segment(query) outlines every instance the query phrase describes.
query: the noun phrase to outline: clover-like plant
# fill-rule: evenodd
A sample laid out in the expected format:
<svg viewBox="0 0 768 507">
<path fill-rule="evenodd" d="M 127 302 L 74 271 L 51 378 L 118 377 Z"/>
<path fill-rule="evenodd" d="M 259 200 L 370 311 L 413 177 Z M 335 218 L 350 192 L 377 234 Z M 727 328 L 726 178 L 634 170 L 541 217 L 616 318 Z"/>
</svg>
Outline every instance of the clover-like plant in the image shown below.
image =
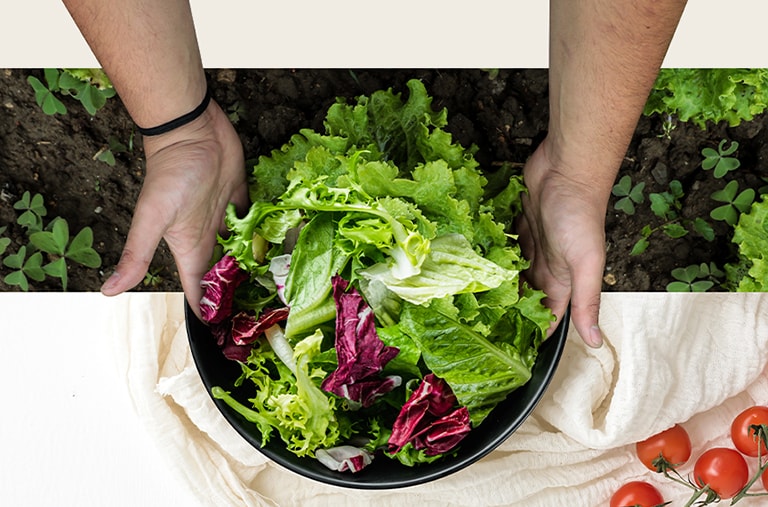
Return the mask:
<svg viewBox="0 0 768 507">
<path fill-rule="evenodd" d="M 70 237 L 69 226 L 64 218 L 56 217 L 44 227 L 43 219 L 47 214 L 43 197 L 39 194 L 26 193 L 14 204 L 14 208 L 22 212 L 16 221 L 25 231 L 28 243 L 20 246 L 16 253 L 5 255 L 2 264 L 13 271 L 4 278 L 6 284 L 17 286 L 24 291 L 29 291 L 29 280 L 40 282 L 47 276 L 61 279 L 63 291 L 67 289 L 67 261 L 72 261 L 90 268 L 98 268 L 101 264 L 101 256 L 92 248 L 93 234 L 89 227 L 84 227 L 74 237 Z M 8 237 L 0 237 L 0 256 L 4 255 L 11 241 Z M 5 233 L 7 227 L 0 227 L 0 234 Z"/>
<path fill-rule="evenodd" d="M 729 156 L 735 153 L 740 143 L 733 140 L 728 148 L 724 148 L 727 139 L 723 139 L 716 150 L 710 147 L 705 147 L 701 153 L 704 157 L 701 166 L 704 170 L 713 170 L 714 177 L 718 179 L 723 178 L 727 173 L 740 167 L 740 161 L 735 157 Z"/>
<path fill-rule="evenodd" d="M 44 266 L 43 270 L 48 276 L 61 278 L 63 290 L 66 290 L 67 282 L 67 271 L 66 260 L 68 259 L 88 267 L 97 268 L 101 266 L 101 259 L 98 253 L 92 248 L 93 240 L 93 234 L 90 227 L 84 227 L 70 242 L 69 227 L 65 219 L 57 217 L 52 223 L 50 229 L 33 233 L 29 237 L 30 243 L 41 251 L 53 256 L 54 260 Z"/>
<path fill-rule="evenodd" d="M 714 231 L 707 221 L 698 216 L 692 220 L 681 217 L 682 201 L 684 194 L 682 184 L 677 180 L 672 180 L 669 184 L 668 190 L 662 192 L 649 194 L 650 208 L 653 213 L 663 221 L 660 225 L 653 227 L 648 223 L 640 232 L 641 237 L 634 245 L 630 255 L 638 255 L 644 252 L 650 244 L 650 238 L 655 232 L 660 231 L 670 238 L 675 239 L 686 236 L 692 229 L 708 241 L 714 240 Z"/>
<path fill-rule="evenodd" d="M 19 248 L 17 253 L 6 256 L 3 260 L 3 265 L 14 270 L 4 278 L 6 284 L 19 286 L 25 293 L 29 288 L 29 279 L 40 282 L 45 279 L 46 274 L 42 266 L 43 258 L 42 254 L 38 251 L 33 253 L 27 257 L 27 249 L 24 245 Z"/>
<path fill-rule="evenodd" d="M 31 86 L 35 93 L 35 98 L 38 105 L 46 115 L 66 114 L 67 108 L 63 103 L 55 94 L 61 91 L 59 83 L 61 73 L 56 69 L 44 69 L 44 74 L 45 84 L 35 76 L 28 76 L 27 81 Z"/>
<path fill-rule="evenodd" d="M 712 193 L 710 198 L 716 201 L 726 203 L 710 211 L 710 215 L 714 220 L 724 221 L 730 225 L 735 226 L 738 220 L 740 214 L 748 211 L 755 198 L 755 192 L 753 188 L 748 188 L 739 193 L 739 185 L 737 181 L 733 180 L 726 184 L 725 187 Z"/>
<path fill-rule="evenodd" d="M 718 268 L 715 264 L 710 262 L 709 264 L 705 263 L 690 265 L 684 268 L 674 268 L 671 273 L 675 281 L 669 283 L 666 288 L 668 292 L 705 292 L 714 286 L 716 280 L 724 276 L 724 272 Z"/>
<path fill-rule="evenodd" d="M 642 182 L 632 185 L 631 176 L 625 175 L 612 187 L 612 194 L 619 198 L 614 205 L 614 208 L 622 211 L 629 215 L 633 215 L 636 211 L 635 204 L 640 204 L 644 202 L 644 198 L 643 191 L 646 184 Z"/>
<path fill-rule="evenodd" d="M 27 81 L 34 90 L 37 103 L 46 115 L 67 114 L 67 108 L 57 95 L 69 95 L 81 103 L 88 113 L 92 116 L 106 104 L 107 99 L 114 97 L 116 93 L 109 79 L 101 69 L 63 69 L 47 68 L 43 70 L 45 83 L 34 76 L 28 76 Z"/>
<path fill-rule="evenodd" d="M 14 209 L 22 211 L 21 215 L 17 219 L 17 223 L 26 229 L 29 234 L 42 230 L 43 226 L 43 219 L 47 214 L 47 210 L 44 204 L 44 200 L 42 195 L 38 193 L 31 195 L 29 191 L 25 191 L 21 198 L 14 205 Z"/>
</svg>

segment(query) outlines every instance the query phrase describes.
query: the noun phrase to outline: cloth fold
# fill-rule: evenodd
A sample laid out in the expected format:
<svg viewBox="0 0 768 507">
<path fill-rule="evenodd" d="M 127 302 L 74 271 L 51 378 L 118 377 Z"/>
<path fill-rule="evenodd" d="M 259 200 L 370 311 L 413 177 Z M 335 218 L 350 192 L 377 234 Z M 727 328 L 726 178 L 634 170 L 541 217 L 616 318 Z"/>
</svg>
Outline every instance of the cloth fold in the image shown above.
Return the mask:
<svg viewBox="0 0 768 507">
<path fill-rule="evenodd" d="M 694 457 L 680 472 L 688 474 L 698 453 L 712 445 L 730 445 L 728 434 L 731 418 L 751 404 L 768 404 L 768 294 L 731 294 L 603 293 L 600 322 L 606 342 L 600 350 L 587 348 L 572 327 L 557 373 L 543 399 L 523 425 L 495 451 L 469 468 L 438 481 L 400 490 L 363 491 L 329 486 L 301 477 L 273 463 L 251 447 L 226 423 L 205 391 L 190 355 L 183 314 L 183 294 L 127 294 L 115 307 L 113 334 L 118 364 L 125 377 L 135 410 L 182 484 L 196 494 L 202 506 L 294 506 L 346 505 L 397 506 L 605 506 L 613 491 L 628 480 L 643 479 L 655 484 L 668 501 L 685 503 L 691 492 L 646 470 L 634 456 L 634 443 L 680 422 L 692 436 Z"/>
</svg>

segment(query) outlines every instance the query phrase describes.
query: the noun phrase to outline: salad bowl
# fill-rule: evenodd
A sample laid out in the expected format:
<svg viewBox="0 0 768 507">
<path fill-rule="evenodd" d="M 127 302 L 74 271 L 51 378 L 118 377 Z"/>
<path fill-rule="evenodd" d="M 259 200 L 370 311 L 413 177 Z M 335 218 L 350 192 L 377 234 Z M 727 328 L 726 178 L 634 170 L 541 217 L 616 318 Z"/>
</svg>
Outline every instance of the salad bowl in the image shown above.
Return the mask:
<svg viewBox="0 0 768 507">
<path fill-rule="evenodd" d="M 260 452 L 282 467 L 309 479 L 336 486 L 359 489 L 394 489 L 426 483 L 448 476 L 473 464 L 494 450 L 513 434 L 532 412 L 544 394 L 555 372 L 566 343 L 569 319 L 568 311 L 555 332 L 540 346 L 531 379 L 498 404 L 479 426 L 471 431 L 461 443 L 456 453 L 431 463 L 406 466 L 395 460 L 377 459 L 359 472 L 337 472 L 326 467 L 316 459 L 297 456 L 288 450 L 279 438 L 273 438 L 265 445 L 261 446 L 261 436 L 255 425 L 244 418 L 225 402 L 212 396 L 213 402 L 226 420 L 256 452 Z M 231 386 L 241 373 L 240 366 L 223 355 L 208 326 L 198 319 L 187 302 L 185 306 L 186 324 L 191 352 L 202 381 L 209 395 L 213 386 Z M 233 397 L 244 402 L 253 394 L 234 387 L 231 392 Z"/>
</svg>

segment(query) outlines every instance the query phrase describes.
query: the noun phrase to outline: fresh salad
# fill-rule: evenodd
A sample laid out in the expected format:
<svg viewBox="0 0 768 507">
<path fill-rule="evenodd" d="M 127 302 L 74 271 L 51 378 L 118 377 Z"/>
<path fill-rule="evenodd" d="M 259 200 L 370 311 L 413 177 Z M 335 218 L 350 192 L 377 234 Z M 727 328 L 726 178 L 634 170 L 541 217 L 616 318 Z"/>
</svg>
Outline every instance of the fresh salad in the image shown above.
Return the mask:
<svg viewBox="0 0 768 507">
<path fill-rule="evenodd" d="M 203 280 L 202 315 L 226 357 L 240 363 L 243 372 L 231 385 L 212 387 L 212 395 L 225 402 L 258 428 L 263 445 L 277 437 L 296 455 L 314 457 L 333 470 L 357 472 L 375 459 L 395 459 L 409 466 L 450 456 L 500 401 L 527 381 L 553 316 L 541 301 L 545 294 L 520 283 L 519 273 L 528 266 L 510 226 L 521 209 L 520 196 L 525 190 L 520 175 L 502 170 L 484 175 L 474 157 L 475 148 L 462 148 L 445 130 L 447 110 L 434 111 L 423 83 L 412 79 L 406 101 L 390 89 L 359 97 L 353 105 L 339 99 L 327 112 L 324 135 L 304 128 L 280 149 L 259 158 L 253 169 L 249 212 L 240 218 L 231 205 L 225 219 L 230 234 L 219 239 L 223 254 Z M 236 400 L 228 391 L 243 384 L 253 386 L 250 400 Z"/>
</svg>

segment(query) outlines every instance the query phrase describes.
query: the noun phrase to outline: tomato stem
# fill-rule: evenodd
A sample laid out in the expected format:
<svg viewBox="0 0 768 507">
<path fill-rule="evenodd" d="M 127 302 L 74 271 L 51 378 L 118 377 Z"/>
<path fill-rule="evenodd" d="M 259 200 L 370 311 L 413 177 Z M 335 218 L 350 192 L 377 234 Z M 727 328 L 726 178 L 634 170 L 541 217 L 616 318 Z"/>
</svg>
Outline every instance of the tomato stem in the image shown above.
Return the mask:
<svg viewBox="0 0 768 507">
<path fill-rule="evenodd" d="M 768 447 L 768 425 L 764 424 L 760 425 L 752 425 L 751 428 L 754 433 L 756 442 L 758 440 L 758 453 L 757 457 L 758 463 L 758 468 L 756 472 L 753 476 L 741 490 L 738 494 L 733 497 L 730 505 L 734 504 L 745 497 L 756 496 L 763 496 L 768 495 L 768 492 L 764 493 L 748 493 L 748 491 L 756 481 L 760 478 L 762 474 L 768 467 L 768 459 L 763 463 L 763 457 L 761 454 L 762 446 L 760 442 Z"/>
<path fill-rule="evenodd" d="M 693 494 L 684 507 L 691 507 L 696 501 L 701 496 L 706 493 L 707 495 L 706 499 L 697 505 L 707 505 L 715 502 L 719 502 L 719 496 L 711 489 L 709 485 L 705 485 L 704 487 L 700 488 L 694 488 L 695 490 Z M 694 486 L 690 485 L 691 484 L 685 483 L 692 487 Z"/>
<path fill-rule="evenodd" d="M 745 497 L 756 496 L 764 496 L 768 495 L 768 492 L 764 493 L 748 493 L 748 491 L 757 480 L 758 480 L 768 467 L 768 459 L 763 463 L 763 457 L 761 454 L 762 446 L 760 442 L 768 446 L 768 425 L 764 424 L 759 425 L 752 425 L 751 428 L 755 435 L 755 440 L 758 441 L 758 453 L 757 457 L 758 463 L 758 468 L 756 472 L 753 476 L 741 490 L 738 494 L 733 497 L 730 505 L 734 504 Z"/>
</svg>

